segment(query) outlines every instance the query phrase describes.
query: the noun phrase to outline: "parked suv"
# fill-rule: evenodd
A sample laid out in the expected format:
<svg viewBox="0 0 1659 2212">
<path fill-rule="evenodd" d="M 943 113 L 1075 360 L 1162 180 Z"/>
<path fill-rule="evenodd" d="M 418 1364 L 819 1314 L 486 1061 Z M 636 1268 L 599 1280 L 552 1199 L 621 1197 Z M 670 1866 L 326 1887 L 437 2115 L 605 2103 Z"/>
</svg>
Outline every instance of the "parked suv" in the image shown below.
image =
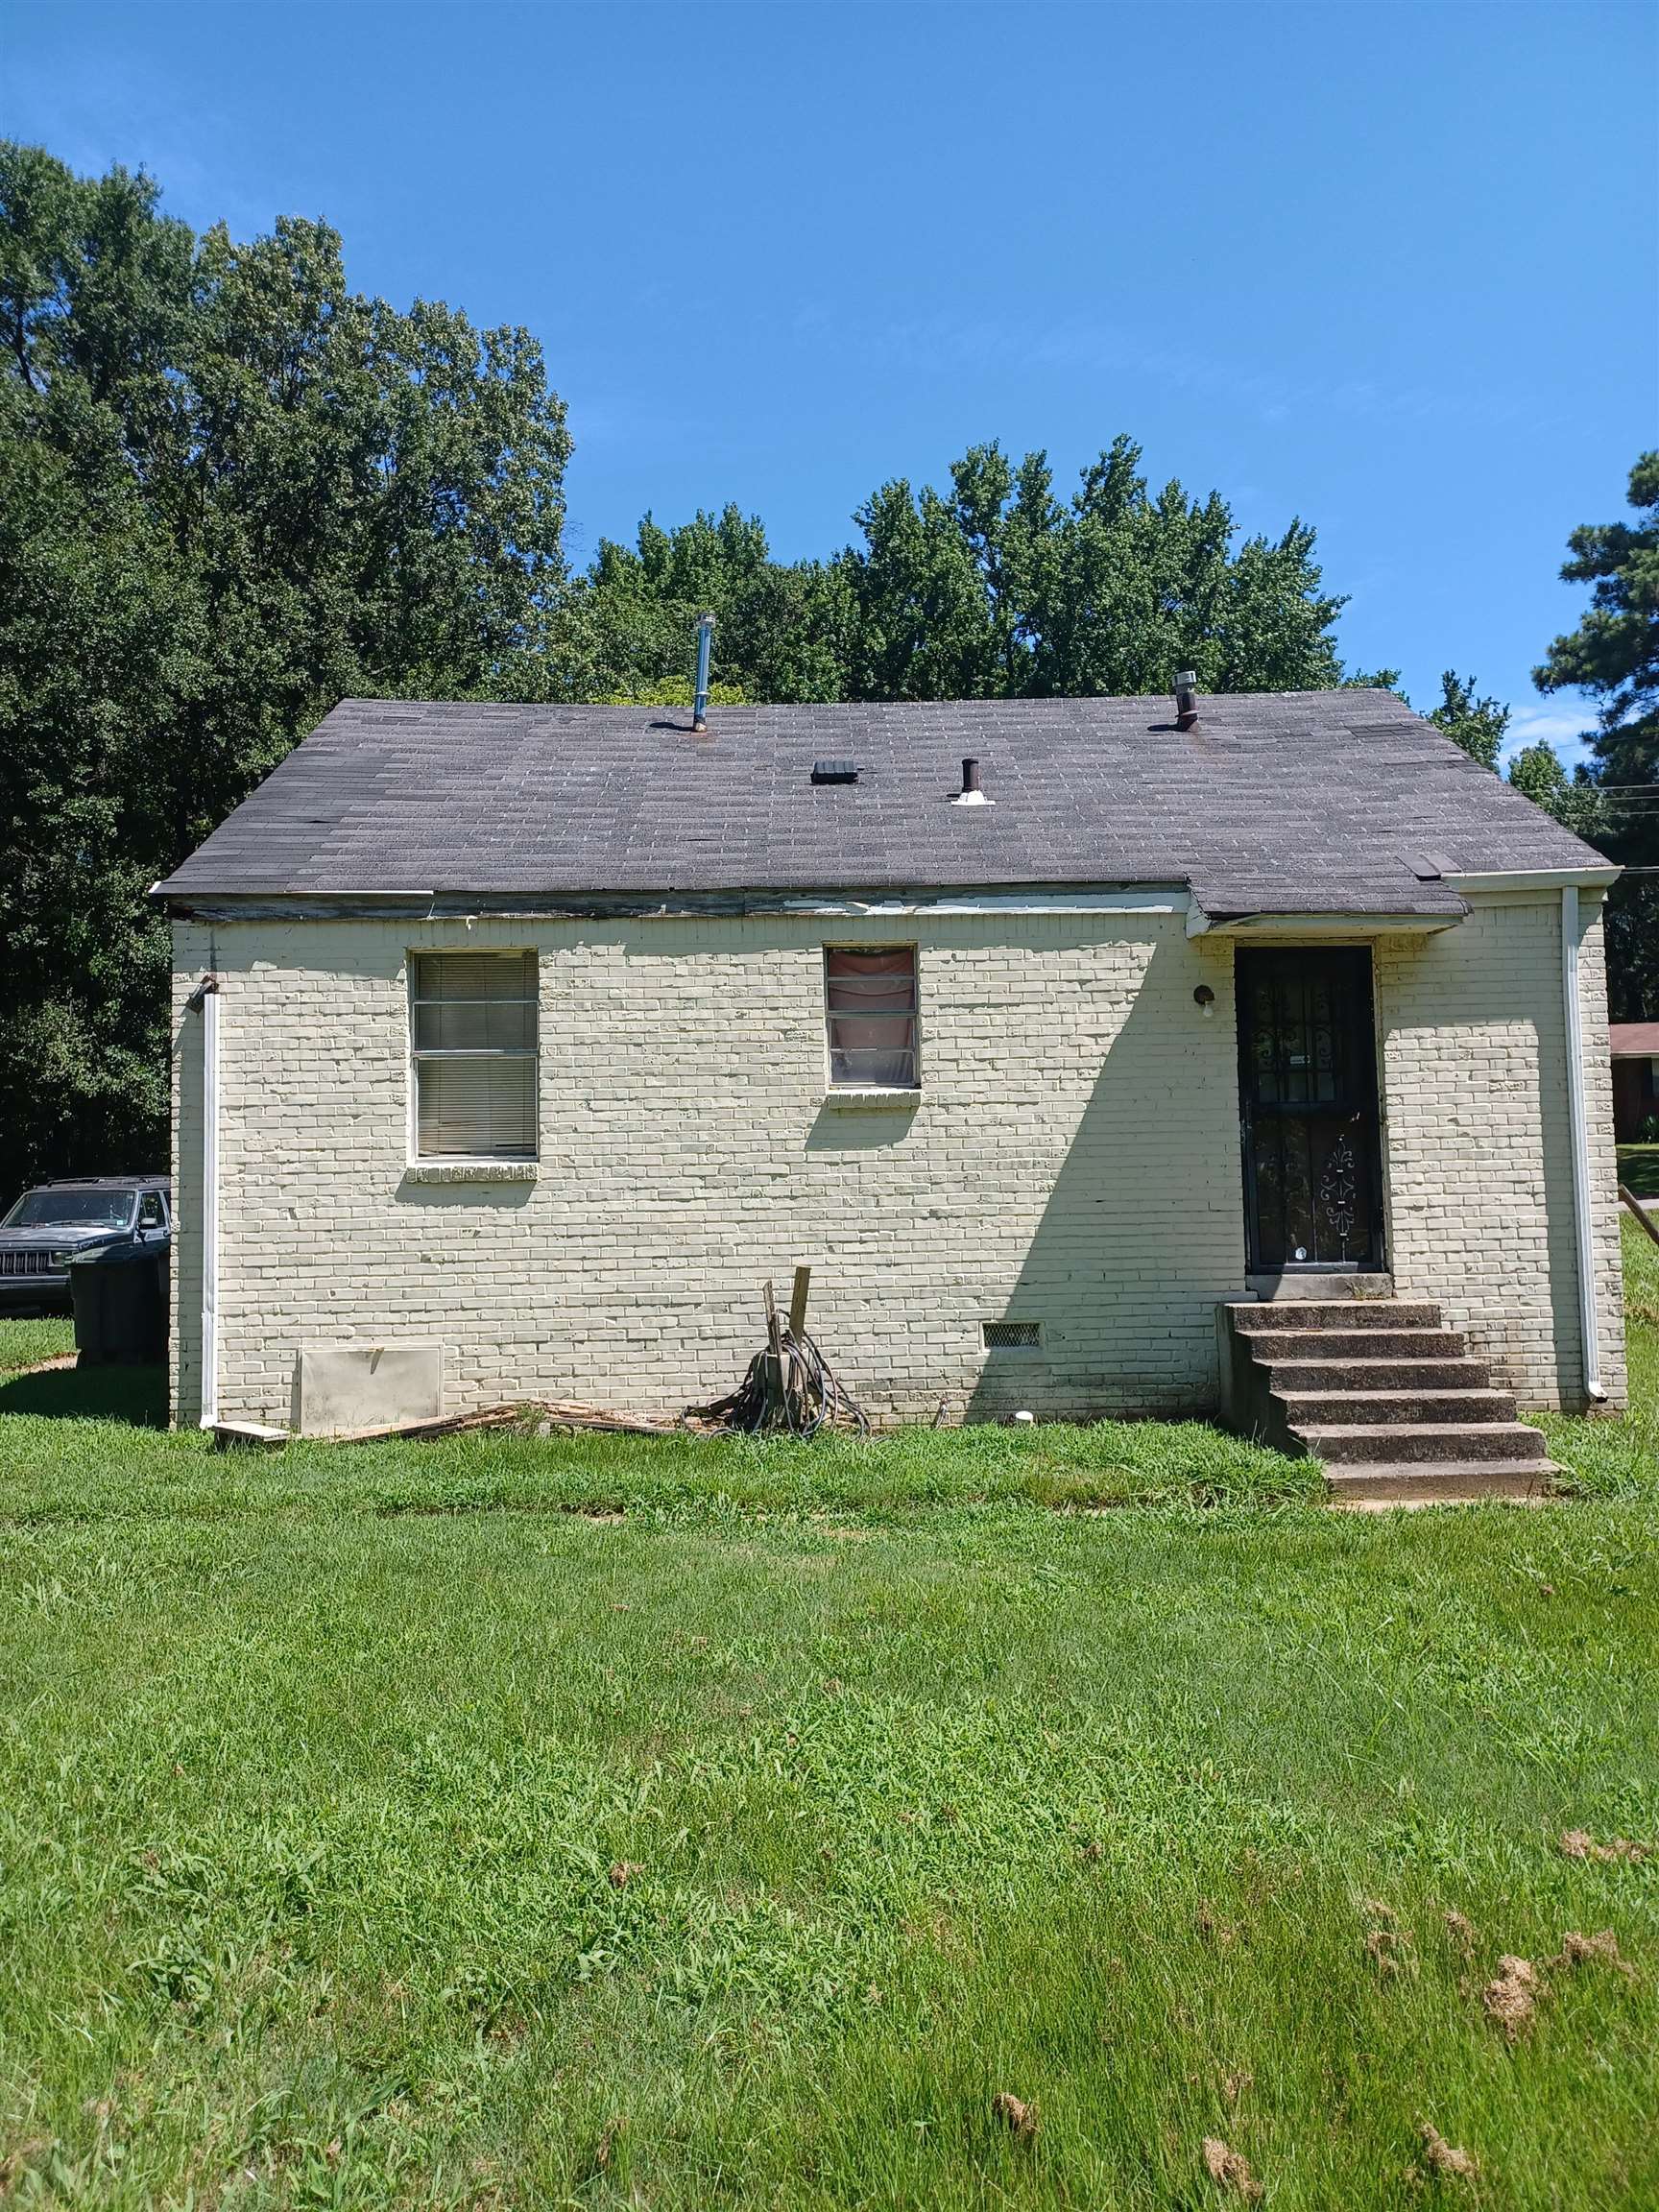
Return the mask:
<svg viewBox="0 0 1659 2212">
<path fill-rule="evenodd" d="M 68 1261 L 78 1254 L 118 1245 L 148 1244 L 164 1253 L 171 1245 L 172 1223 L 169 1180 L 161 1176 L 65 1178 L 26 1190 L 0 1223 L 0 1311 L 70 1310 Z"/>
</svg>

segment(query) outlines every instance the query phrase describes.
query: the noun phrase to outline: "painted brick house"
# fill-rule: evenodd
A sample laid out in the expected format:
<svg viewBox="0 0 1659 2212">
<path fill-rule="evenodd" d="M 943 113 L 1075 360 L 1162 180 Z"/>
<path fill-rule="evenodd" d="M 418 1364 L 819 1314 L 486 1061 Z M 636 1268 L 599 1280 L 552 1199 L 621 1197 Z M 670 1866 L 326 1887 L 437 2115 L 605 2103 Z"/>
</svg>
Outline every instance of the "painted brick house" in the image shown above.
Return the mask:
<svg viewBox="0 0 1659 2212">
<path fill-rule="evenodd" d="M 1461 1382 L 1537 1407 L 1622 1402 L 1624 1377 L 1599 906 L 1616 871 L 1386 692 L 1264 696 L 714 709 L 705 733 L 676 710 L 346 701 L 166 883 L 175 954 L 175 1416 L 329 1427 L 345 1403 L 379 1411 L 570 1396 L 664 1414 L 731 1387 L 756 1346 L 759 1280 L 813 1259 L 814 1334 L 870 1409 L 886 1418 L 1214 1410 L 1238 1397 L 1217 1310 L 1266 1297 L 1289 1316 L 1325 1295 L 1386 1306 L 1407 1335 L 1444 1321 Z"/>
<path fill-rule="evenodd" d="M 1612 1023 L 1609 1028 L 1614 1128 L 1617 1142 L 1638 1142 L 1645 1125 L 1659 1116 L 1659 1022 Z"/>
</svg>

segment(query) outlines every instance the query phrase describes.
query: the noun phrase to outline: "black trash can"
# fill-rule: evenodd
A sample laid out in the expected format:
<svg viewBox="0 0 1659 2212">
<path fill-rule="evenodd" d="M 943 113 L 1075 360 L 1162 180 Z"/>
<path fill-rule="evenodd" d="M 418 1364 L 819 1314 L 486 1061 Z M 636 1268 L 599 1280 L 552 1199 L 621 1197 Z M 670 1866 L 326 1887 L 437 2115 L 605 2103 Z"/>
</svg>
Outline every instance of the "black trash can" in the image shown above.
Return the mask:
<svg viewBox="0 0 1659 2212">
<path fill-rule="evenodd" d="M 68 1265 L 77 1350 L 81 1363 L 156 1364 L 165 1360 L 168 1325 L 168 1252 L 165 1243 L 137 1241 L 101 1249 L 71 1260 Z"/>
</svg>

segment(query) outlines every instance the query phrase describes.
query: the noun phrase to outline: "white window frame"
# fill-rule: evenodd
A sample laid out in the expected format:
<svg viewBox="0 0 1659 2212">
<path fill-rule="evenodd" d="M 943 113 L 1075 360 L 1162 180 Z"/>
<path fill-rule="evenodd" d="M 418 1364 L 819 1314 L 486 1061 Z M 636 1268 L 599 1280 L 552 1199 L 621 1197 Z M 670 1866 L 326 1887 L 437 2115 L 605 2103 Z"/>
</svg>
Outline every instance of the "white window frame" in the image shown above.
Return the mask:
<svg viewBox="0 0 1659 2212">
<path fill-rule="evenodd" d="M 477 948 L 453 945 L 409 949 L 405 958 L 407 996 L 407 1164 L 412 1169 L 469 1168 L 508 1173 L 540 1161 L 540 959 L 534 947 Z M 531 1149 L 525 1153 L 485 1154 L 422 1153 L 420 1149 L 420 1066 L 421 1062 L 464 1058 L 529 1059 L 532 1065 Z M 420 1048 L 417 1045 L 417 1011 L 421 1005 L 481 1003 L 485 1001 L 421 999 L 418 991 L 419 963 L 424 959 L 442 960 L 454 957 L 497 958 L 529 961 L 532 1043 L 529 1046 L 437 1047 Z"/>
<path fill-rule="evenodd" d="M 879 942 L 837 941 L 823 943 L 821 959 L 824 1024 L 824 1069 L 827 1093 L 835 1095 L 903 1099 L 918 1097 L 923 1088 L 924 1041 L 921 1015 L 920 947 L 915 940 L 886 940 Z M 830 994 L 830 965 L 831 953 L 867 953 L 907 951 L 911 961 L 912 992 L 911 1017 L 915 1037 L 913 1080 L 906 1084 L 876 1084 L 837 1078 L 834 1073 L 832 1017 Z"/>
</svg>

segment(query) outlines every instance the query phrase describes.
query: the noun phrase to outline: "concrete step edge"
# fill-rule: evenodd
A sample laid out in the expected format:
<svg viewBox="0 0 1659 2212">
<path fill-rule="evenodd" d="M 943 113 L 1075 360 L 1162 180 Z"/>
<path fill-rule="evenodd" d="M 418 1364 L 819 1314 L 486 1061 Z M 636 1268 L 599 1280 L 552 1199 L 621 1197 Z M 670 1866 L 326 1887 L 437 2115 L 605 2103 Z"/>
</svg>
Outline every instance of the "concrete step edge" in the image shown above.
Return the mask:
<svg viewBox="0 0 1659 2212">
<path fill-rule="evenodd" d="M 1384 1461 L 1429 1465 L 1472 1461 L 1529 1461 L 1546 1456 L 1542 1431 L 1519 1422 L 1489 1423 L 1419 1423 L 1386 1426 L 1372 1424 L 1310 1424 L 1294 1426 L 1289 1432 L 1295 1444 L 1329 1466 L 1355 1467 Z"/>
<path fill-rule="evenodd" d="M 1406 1354 L 1372 1358 L 1340 1356 L 1327 1359 L 1291 1358 L 1281 1359 L 1259 1360 L 1254 1363 L 1270 1378 L 1281 1368 L 1310 1369 L 1348 1373 L 1359 1369 L 1373 1370 L 1381 1376 L 1390 1374 L 1405 1366 L 1429 1365 L 1441 1369 L 1450 1368 L 1470 1376 L 1491 1372 L 1484 1362 L 1468 1355 L 1440 1358 L 1431 1355 Z M 1486 1388 L 1486 1383 L 1470 1381 L 1466 1387 Z M 1447 1387 L 1464 1386 L 1450 1383 Z"/>
<path fill-rule="evenodd" d="M 1273 1401 L 1286 1424 L 1302 1434 L 1311 1428 L 1360 1428 L 1390 1432 L 1430 1429 L 1505 1427 L 1517 1424 L 1517 1410 L 1512 1394 L 1501 1391 L 1461 1392 L 1429 1389 L 1402 1391 L 1273 1393 Z"/>
<path fill-rule="evenodd" d="M 1522 1472 L 1551 1476 L 1567 1476 L 1570 1472 L 1544 1456 L 1506 1460 L 1468 1459 L 1428 1463 L 1435 1472 L 1453 1476 L 1467 1473 Z M 1348 1462 L 1326 1466 L 1327 1479 L 1339 1485 L 1387 1473 L 1408 1474 L 1416 1480 L 1427 1481 L 1425 1463 L 1380 1457 L 1376 1460 Z"/>
<path fill-rule="evenodd" d="M 1566 1472 L 1547 1458 L 1541 1460 L 1419 1463 L 1406 1462 L 1359 1464 L 1326 1471 L 1327 1501 L 1334 1505 L 1367 1503 L 1391 1503 L 1403 1505 L 1477 1502 L 1480 1500 L 1542 1503 L 1561 1493 L 1555 1487 Z"/>
<path fill-rule="evenodd" d="M 1323 1301 L 1295 1304 L 1277 1300 L 1228 1305 L 1229 1315 L 1240 1334 L 1258 1334 L 1270 1329 L 1285 1331 L 1351 1328 L 1382 1331 L 1404 1326 L 1442 1326 L 1443 1309 L 1431 1301 Z"/>
<path fill-rule="evenodd" d="M 1420 1431 L 1442 1432 L 1450 1436 L 1468 1434 L 1471 1431 L 1483 1435 L 1511 1434 L 1536 1439 L 1542 1447 L 1543 1432 L 1527 1422 L 1503 1420 L 1495 1422 L 1467 1424 L 1427 1423 L 1412 1425 Z M 1374 1425 L 1365 1424 L 1320 1423 L 1299 1430 L 1298 1433 L 1310 1440 L 1316 1438 L 1333 1440 L 1376 1434 Z"/>
<path fill-rule="evenodd" d="M 1512 1393 L 1494 1386 L 1405 1386 L 1400 1387 L 1348 1388 L 1334 1386 L 1273 1390 L 1273 1395 L 1287 1405 L 1299 1400 L 1314 1399 L 1322 1403 L 1365 1404 L 1413 1404 L 1425 1399 L 1466 1401 L 1472 1407 L 1511 1399 Z M 1506 1423 L 1516 1418 L 1512 1415 L 1498 1416 Z"/>
<path fill-rule="evenodd" d="M 1483 1362 L 1405 1358 L 1389 1361 L 1336 1360 L 1325 1362 L 1283 1361 L 1262 1366 L 1270 1394 L 1322 1396 L 1339 1393 L 1380 1391 L 1434 1394 L 1499 1389 Z"/>
<path fill-rule="evenodd" d="M 1458 1332 L 1444 1330 L 1399 1330 L 1387 1332 L 1262 1332 L 1239 1340 L 1249 1346 L 1252 1363 L 1263 1367 L 1299 1360 L 1299 1345 L 1309 1346 L 1307 1357 L 1316 1358 L 1406 1358 L 1454 1359 L 1466 1357 L 1464 1336 Z M 1334 1350 L 1338 1343 L 1348 1348 L 1360 1343 L 1372 1348 L 1366 1351 Z M 1271 1337 L 1271 1348 L 1266 1352 L 1257 1349 Z"/>
</svg>

